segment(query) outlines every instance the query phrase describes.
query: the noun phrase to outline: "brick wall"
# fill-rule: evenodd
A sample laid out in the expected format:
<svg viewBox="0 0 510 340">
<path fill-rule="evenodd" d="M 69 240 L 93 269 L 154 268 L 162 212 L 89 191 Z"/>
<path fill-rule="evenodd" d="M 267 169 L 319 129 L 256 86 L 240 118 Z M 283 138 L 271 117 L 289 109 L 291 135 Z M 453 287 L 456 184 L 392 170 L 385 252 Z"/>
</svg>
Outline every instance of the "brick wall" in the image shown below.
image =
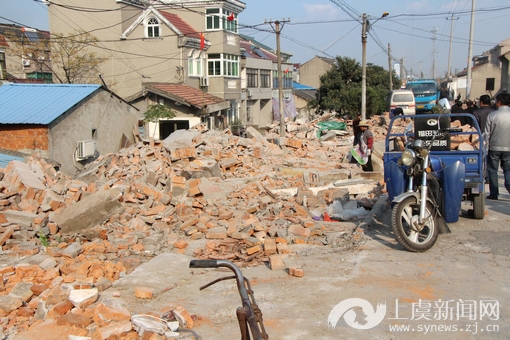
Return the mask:
<svg viewBox="0 0 510 340">
<path fill-rule="evenodd" d="M 48 150 L 48 126 L 34 125 L 26 124 L 28 125 L 0 125 L 0 148 L 15 151 L 26 149 L 35 150 L 35 149 Z"/>
</svg>

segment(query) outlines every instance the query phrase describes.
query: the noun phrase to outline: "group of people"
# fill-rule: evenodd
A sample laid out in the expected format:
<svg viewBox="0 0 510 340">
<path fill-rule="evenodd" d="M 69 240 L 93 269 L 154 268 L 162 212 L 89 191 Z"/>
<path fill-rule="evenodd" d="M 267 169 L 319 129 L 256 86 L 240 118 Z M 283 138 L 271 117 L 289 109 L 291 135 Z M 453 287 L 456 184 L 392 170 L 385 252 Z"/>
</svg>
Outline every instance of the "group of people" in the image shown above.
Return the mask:
<svg viewBox="0 0 510 340">
<path fill-rule="evenodd" d="M 504 184 L 506 189 L 510 194 L 510 98 L 510 93 L 506 92 L 502 92 L 496 96 L 496 100 L 494 106 L 491 102 L 491 97 L 488 95 L 482 95 L 479 99 L 479 106 L 469 99 L 463 102 L 458 98 L 450 110 L 451 113 L 470 113 L 475 117 L 484 137 L 487 151 L 486 167 L 487 173 L 486 180 L 489 184 L 489 194 L 487 198 L 493 200 L 498 200 L 499 193 L 498 180 L 498 170 L 500 166 L 503 170 L 505 179 Z M 473 124 L 468 116 L 460 116 L 458 120 L 463 124 Z"/>
<path fill-rule="evenodd" d="M 497 200 L 499 196 L 498 175 L 498 170 L 500 166 L 504 174 L 504 185 L 509 194 L 510 192 L 510 93 L 505 91 L 498 94 L 495 99 L 495 105 L 491 105 L 491 99 L 489 95 L 482 95 L 479 99 L 479 107 L 470 100 L 466 100 L 464 104 L 459 99 L 451 108 L 451 113 L 471 113 L 476 119 L 483 133 L 487 151 L 488 150 L 486 163 L 487 173 L 486 181 L 488 181 L 490 192 L 486 199 Z M 361 164 L 364 171 L 373 171 L 372 160 L 371 158 L 374 145 L 374 139 L 368 120 L 361 120 L 361 115 L 359 112 L 357 116 L 353 121 L 353 128 L 354 138 L 351 162 Z M 469 117 L 459 117 L 463 119 L 461 123 L 465 124 Z"/>
</svg>

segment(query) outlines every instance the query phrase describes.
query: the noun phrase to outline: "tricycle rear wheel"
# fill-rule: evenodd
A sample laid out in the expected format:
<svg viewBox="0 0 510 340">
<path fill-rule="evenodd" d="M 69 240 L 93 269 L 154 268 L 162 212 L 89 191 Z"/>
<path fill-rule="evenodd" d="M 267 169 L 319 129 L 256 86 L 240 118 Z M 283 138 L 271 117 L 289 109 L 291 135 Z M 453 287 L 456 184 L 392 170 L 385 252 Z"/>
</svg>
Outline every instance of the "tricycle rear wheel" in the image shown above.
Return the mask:
<svg viewBox="0 0 510 340">
<path fill-rule="evenodd" d="M 483 219 L 485 215 L 485 195 L 483 194 L 473 194 L 473 215 L 474 219 Z"/>
</svg>

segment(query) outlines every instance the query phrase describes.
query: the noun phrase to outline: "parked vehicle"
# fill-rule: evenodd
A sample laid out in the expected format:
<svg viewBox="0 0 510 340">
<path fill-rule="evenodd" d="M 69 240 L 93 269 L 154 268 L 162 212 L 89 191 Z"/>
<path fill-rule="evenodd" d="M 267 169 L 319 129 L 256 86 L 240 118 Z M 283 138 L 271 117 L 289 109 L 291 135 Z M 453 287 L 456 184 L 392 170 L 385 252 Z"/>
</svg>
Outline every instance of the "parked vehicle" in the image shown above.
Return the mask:
<svg viewBox="0 0 510 340">
<path fill-rule="evenodd" d="M 397 241 L 408 250 L 420 253 L 431 248 L 435 243 L 439 233 L 449 233 L 448 223 L 458 222 L 462 200 L 472 201 L 471 215 L 476 219 L 483 219 L 485 214 L 484 175 L 484 152 L 482 133 L 474 116 L 470 114 L 425 114 L 427 115 L 399 116 L 392 118 L 386 138 L 384 160 L 384 175 L 389 196 L 392 206 L 392 225 Z M 465 140 L 471 141 L 471 145 L 478 146 L 472 150 L 451 150 L 451 136 L 463 136 Z M 471 124 L 475 131 L 463 132 L 461 128 L 450 128 L 450 121 L 458 119 L 458 115 L 469 117 Z M 403 132 L 396 122 L 407 124 Z"/>
<path fill-rule="evenodd" d="M 411 115 L 416 113 L 416 105 L 414 95 L 411 90 L 405 90 L 394 90 L 390 92 L 389 99 L 389 109 L 390 111 L 396 108 L 401 108 L 404 115 Z"/>
<path fill-rule="evenodd" d="M 416 113 L 422 113 L 431 112 L 433 108 L 436 104 L 440 97 L 439 87 L 437 82 L 432 79 L 420 79 L 418 80 L 413 80 L 407 81 L 406 86 L 406 90 L 412 90 L 414 94 L 416 105 Z"/>
<path fill-rule="evenodd" d="M 234 272 L 234 276 L 223 277 L 215 280 L 201 287 L 200 286 L 200 291 L 216 283 L 224 280 L 235 279 L 242 303 L 242 307 L 237 308 L 236 312 L 241 334 L 241 340 L 248 340 L 252 339 L 257 340 L 267 340 L 269 337 L 265 330 L 263 322 L 262 313 L 255 300 L 252 288 L 248 279 L 244 277 L 240 269 L 231 262 L 223 260 L 192 260 L 189 265 L 190 268 L 211 268 L 226 267 Z"/>
</svg>

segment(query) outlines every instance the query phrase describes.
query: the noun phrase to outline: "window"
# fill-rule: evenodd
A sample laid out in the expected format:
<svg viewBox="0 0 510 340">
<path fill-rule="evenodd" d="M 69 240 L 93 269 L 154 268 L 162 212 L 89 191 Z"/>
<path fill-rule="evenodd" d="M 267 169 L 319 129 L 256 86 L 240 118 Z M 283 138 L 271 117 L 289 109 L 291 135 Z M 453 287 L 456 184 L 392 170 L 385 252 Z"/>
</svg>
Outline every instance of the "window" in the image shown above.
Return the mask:
<svg viewBox="0 0 510 340">
<path fill-rule="evenodd" d="M 292 72 L 283 72 L 282 75 L 282 87 L 285 88 L 292 88 L 293 84 L 292 76 Z M 278 88 L 278 73 L 275 69 L 273 72 L 273 88 Z"/>
<path fill-rule="evenodd" d="M 206 9 L 206 26 L 207 30 L 225 30 L 237 33 L 238 30 L 237 25 L 237 14 L 228 10 L 224 9 L 215 8 L 213 9 Z"/>
<path fill-rule="evenodd" d="M 208 76 L 222 76 L 239 77 L 239 56 L 235 55 L 225 54 L 208 54 Z"/>
<path fill-rule="evenodd" d="M 238 56 L 224 54 L 223 67 L 223 75 L 228 76 L 239 76 L 239 65 Z"/>
<path fill-rule="evenodd" d="M 188 58 L 188 76 L 196 76 L 201 77 L 203 74 L 203 56 L 201 52 L 196 50 L 195 50 L 190 53 L 190 54 Z"/>
<path fill-rule="evenodd" d="M 271 71 L 269 70 L 260 70 L 260 77 L 261 87 L 264 88 L 270 88 L 270 81 Z"/>
<path fill-rule="evenodd" d="M 256 69 L 248 68 L 246 69 L 247 77 L 247 87 L 258 87 L 258 70 Z"/>
<path fill-rule="evenodd" d="M 2 52 L 0 52 L 0 79 L 6 79 L 6 65 L 5 58 L 5 54 L 2 50 Z"/>
<path fill-rule="evenodd" d="M 246 119 L 247 123 L 250 123 L 251 119 L 251 107 L 249 106 L 247 106 L 246 111 Z"/>
<path fill-rule="evenodd" d="M 156 37 L 160 37 L 160 26 L 159 21 L 155 18 L 149 18 L 146 25 L 146 31 L 147 37 L 152 38 Z"/>
</svg>

